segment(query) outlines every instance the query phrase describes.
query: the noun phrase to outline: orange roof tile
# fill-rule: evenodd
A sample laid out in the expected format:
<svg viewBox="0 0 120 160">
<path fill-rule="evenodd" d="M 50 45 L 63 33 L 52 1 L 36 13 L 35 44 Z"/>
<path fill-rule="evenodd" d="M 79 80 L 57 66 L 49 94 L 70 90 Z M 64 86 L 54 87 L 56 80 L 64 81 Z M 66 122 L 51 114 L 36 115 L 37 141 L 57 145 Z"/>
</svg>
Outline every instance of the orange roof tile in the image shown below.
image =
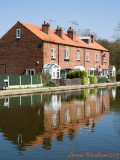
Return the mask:
<svg viewBox="0 0 120 160">
<path fill-rule="evenodd" d="M 30 30 L 32 32 L 38 37 L 43 40 L 49 42 L 47 41 L 51 42 L 63 44 L 75 46 L 79 47 L 83 47 L 88 48 L 100 50 L 109 51 L 94 41 L 94 43 L 90 45 L 86 43 L 80 39 L 78 38 L 81 37 L 76 35 L 76 41 L 74 41 L 69 38 L 65 32 L 63 32 L 63 38 L 60 38 L 59 36 L 55 34 L 55 30 L 50 29 L 50 35 L 48 35 L 43 32 L 41 27 L 39 26 L 29 24 L 25 23 L 19 21 L 19 23 L 20 23 Z"/>
<path fill-rule="evenodd" d="M 100 65 L 96 66 L 96 69 L 100 68 L 105 69 L 109 69 L 109 67 L 104 65 Z"/>
</svg>

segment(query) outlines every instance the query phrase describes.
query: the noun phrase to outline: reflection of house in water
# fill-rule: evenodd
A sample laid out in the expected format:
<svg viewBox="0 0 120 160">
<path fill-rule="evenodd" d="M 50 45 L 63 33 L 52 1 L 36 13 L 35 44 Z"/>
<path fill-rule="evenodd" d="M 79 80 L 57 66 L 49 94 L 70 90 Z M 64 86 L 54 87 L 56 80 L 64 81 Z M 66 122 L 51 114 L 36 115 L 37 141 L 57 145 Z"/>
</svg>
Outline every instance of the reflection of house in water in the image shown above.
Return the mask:
<svg viewBox="0 0 120 160">
<path fill-rule="evenodd" d="M 50 149 L 52 145 L 52 139 L 56 139 L 58 141 L 63 141 L 66 134 L 67 134 L 70 140 L 74 140 L 78 130 L 85 127 L 91 132 L 93 132 L 95 126 L 96 120 L 102 117 L 106 113 L 108 113 L 104 111 L 109 111 L 110 103 L 108 90 L 102 89 L 98 91 L 96 90 L 89 90 L 91 91 L 85 90 L 81 91 L 67 92 L 56 94 L 45 94 L 16 97 L 9 97 L 9 108 L 4 107 L 4 99 L 0 99 L 0 129 L 6 138 L 11 141 L 16 145 L 17 145 L 19 150 L 29 150 L 31 146 L 35 146 L 42 145 L 42 147 L 46 149 Z"/>
</svg>

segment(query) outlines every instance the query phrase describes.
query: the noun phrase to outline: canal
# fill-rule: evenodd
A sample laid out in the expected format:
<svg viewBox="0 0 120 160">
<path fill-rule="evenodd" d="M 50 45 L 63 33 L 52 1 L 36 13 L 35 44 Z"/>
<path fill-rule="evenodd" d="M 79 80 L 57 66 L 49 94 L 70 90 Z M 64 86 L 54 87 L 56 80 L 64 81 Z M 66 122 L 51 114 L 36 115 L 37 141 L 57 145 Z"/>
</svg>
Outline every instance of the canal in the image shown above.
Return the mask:
<svg viewBox="0 0 120 160">
<path fill-rule="evenodd" d="M 5 97 L 0 99 L 0 160 L 34 160 L 48 160 L 79 159 L 106 159 L 104 160 L 120 159 L 120 87 L 114 87 L 108 88 L 91 89 L 76 91 L 55 93 L 43 94 L 25 95 L 13 97 Z"/>
</svg>

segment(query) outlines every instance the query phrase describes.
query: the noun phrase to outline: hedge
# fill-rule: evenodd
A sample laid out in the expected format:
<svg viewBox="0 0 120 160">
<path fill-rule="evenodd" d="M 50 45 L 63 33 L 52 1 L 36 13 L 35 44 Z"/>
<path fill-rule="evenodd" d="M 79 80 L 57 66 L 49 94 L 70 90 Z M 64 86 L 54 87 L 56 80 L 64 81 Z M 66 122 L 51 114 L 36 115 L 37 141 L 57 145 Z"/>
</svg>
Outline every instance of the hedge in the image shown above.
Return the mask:
<svg viewBox="0 0 120 160">
<path fill-rule="evenodd" d="M 92 75 L 88 76 L 89 79 L 90 77 L 90 84 L 97 84 L 97 77 Z"/>
</svg>

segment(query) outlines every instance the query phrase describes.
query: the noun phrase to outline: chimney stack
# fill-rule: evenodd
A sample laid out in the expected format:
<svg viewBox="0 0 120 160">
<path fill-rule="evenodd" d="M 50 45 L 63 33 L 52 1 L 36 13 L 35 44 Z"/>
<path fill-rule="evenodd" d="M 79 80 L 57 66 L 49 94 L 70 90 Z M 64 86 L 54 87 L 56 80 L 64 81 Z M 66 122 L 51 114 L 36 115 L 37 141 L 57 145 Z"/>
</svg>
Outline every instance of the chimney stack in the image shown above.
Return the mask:
<svg viewBox="0 0 120 160">
<path fill-rule="evenodd" d="M 74 41 L 75 41 L 76 37 L 76 31 L 70 27 L 69 28 L 67 32 L 67 36 Z"/>
<path fill-rule="evenodd" d="M 48 35 L 50 34 L 50 24 L 48 22 L 47 25 L 45 20 L 43 25 L 42 23 L 42 31 Z"/>
<path fill-rule="evenodd" d="M 61 26 L 59 29 L 59 26 L 57 26 L 56 33 L 60 38 L 63 38 L 63 30 Z"/>
<path fill-rule="evenodd" d="M 92 33 L 91 38 L 91 43 L 94 43 L 94 35 Z"/>
</svg>

